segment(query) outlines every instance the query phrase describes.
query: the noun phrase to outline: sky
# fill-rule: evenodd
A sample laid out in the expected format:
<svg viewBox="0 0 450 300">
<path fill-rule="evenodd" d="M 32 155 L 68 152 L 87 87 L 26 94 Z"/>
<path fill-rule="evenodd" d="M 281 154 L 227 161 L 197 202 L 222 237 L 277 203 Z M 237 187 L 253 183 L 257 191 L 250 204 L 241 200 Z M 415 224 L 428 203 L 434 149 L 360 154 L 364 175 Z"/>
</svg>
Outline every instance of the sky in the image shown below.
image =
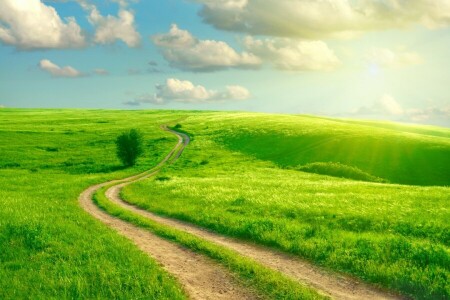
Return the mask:
<svg viewBox="0 0 450 300">
<path fill-rule="evenodd" d="M 178 109 L 230 110 L 319 115 L 368 119 L 379 119 L 450 127 L 450 0 L 173 0 L 0 0 L 0 107 L 47 108 Z"/>
</svg>

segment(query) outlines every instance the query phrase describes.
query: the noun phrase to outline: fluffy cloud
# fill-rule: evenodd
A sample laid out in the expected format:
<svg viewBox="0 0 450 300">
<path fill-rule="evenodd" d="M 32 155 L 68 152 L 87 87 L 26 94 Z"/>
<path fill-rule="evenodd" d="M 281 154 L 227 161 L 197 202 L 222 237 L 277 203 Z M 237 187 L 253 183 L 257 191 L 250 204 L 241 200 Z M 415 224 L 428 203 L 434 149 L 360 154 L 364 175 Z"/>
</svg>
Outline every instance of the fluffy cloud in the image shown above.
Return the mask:
<svg viewBox="0 0 450 300">
<path fill-rule="evenodd" d="M 403 115 L 404 111 L 402 107 L 392 95 L 385 94 L 377 101 L 370 107 L 363 106 L 353 112 L 354 114 L 361 115 L 383 115 L 396 116 Z"/>
<path fill-rule="evenodd" d="M 201 103 L 220 102 L 230 100 L 245 100 L 250 97 L 250 93 L 245 87 L 234 85 L 226 87 L 225 91 L 210 90 L 200 85 L 194 85 L 193 82 L 170 78 L 163 84 L 156 85 L 156 92 L 153 94 L 147 94 L 139 96 L 135 100 L 124 103 L 128 105 L 140 105 L 141 103 L 162 104 L 166 104 L 172 101 L 186 103 Z"/>
<path fill-rule="evenodd" d="M 11 45 L 23 50 L 34 49 L 69 48 L 77 48 L 85 46 L 85 38 L 80 27 L 74 18 L 70 17 L 63 21 L 53 7 L 46 5 L 39 0 L 20 0 L 0 0 L 0 41 L 6 44 Z"/>
<path fill-rule="evenodd" d="M 152 37 L 154 44 L 162 50 L 163 55 L 168 62 L 174 67 L 186 70 L 199 71 L 209 71 L 230 68 L 247 68 L 259 66 L 261 62 L 259 58 L 246 52 L 238 53 L 226 43 L 222 41 L 208 40 L 200 40 L 196 38 L 188 31 L 179 29 L 174 23 L 169 32 L 165 34 L 156 35 Z"/>
<path fill-rule="evenodd" d="M 340 62 L 332 50 L 328 48 L 327 44 L 321 41 L 302 41 L 284 38 L 266 39 L 255 39 L 251 37 L 247 37 L 244 41 L 244 45 L 249 52 L 263 59 L 263 60 L 274 64 L 276 68 L 284 70 L 303 71 L 325 71 L 332 70 L 339 66 Z"/>
<path fill-rule="evenodd" d="M 245 32 L 252 34 L 309 38 L 314 39 L 326 37 L 350 37 L 366 31 L 381 30 L 396 28 L 403 28 L 417 24 L 421 24 L 429 28 L 448 26 L 450 22 L 450 0 L 387 0 L 383 1 L 375 0 L 323 0 L 319 1 L 303 0 L 191 0 L 203 4 L 200 14 L 205 22 L 211 24 L 220 29 Z"/>
<path fill-rule="evenodd" d="M 77 0 L 83 9 L 89 13 L 88 18 L 89 22 L 95 27 L 94 42 L 101 44 L 108 44 L 113 43 L 117 40 L 121 40 L 130 47 L 136 47 L 140 45 L 141 38 L 139 33 L 136 30 L 134 14 L 131 10 L 127 9 L 128 1 L 124 0 L 116 0 L 112 1 L 119 4 L 118 16 L 109 15 L 105 16 L 101 15 L 96 6 L 92 4 L 87 0 Z"/>
<path fill-rule="evenodd" d="M 416 65 L 422 63 L 422 58 L 418 54 L 413 52 L 399 51 L 395 51 L 385 48 L 375 48 L 368 53 L 366 57 L 367 62 L 371 65 L 378 66 L 384 68 L 395 68 L 412 65 Z"/>
<path fill-rule="evenodd" d="M 52 76 L 57 77 L 79 77 L 83 75 L 80 71 L 77 70 L 70 66 L 61 67 L 55 64 L 49 60 L 48 59 L 44 59 L 40 61 L 38 65 L 40 69 L 51 74 Z"/>
<path fill-rule="evenodd" d="M 96 8 L 92 9 L 88 18 L 89 22 L 96 28 L 94 39 L 95 43 L 106 44 L 112 43 L 117 40 L 121 40 L 130 47 L 136 47 L 140 45 L 140 34 L 136 30 L 134 22 L 134 15 L 132 11 L 121 8 L 118 13 L 117 17 L 109 15 L 103 17 Z"/>
<path fill-rule="evenodd" d="M 423 108 L 403 108 L 392 95 L 384 95 L 370 107 L 364 106 L 352 112 L 352 115 L 356 115 L 364 117 L 367 116 L 378 116 L 389 117 L 399 121 L 425 123 L 432 123 L 449 126 L 450 114 L 450 105 L 438 106 L 434 105 Z"/>
<path fill-rule="evenodd" d="M 375 109 L 379 109 L 382 113 L 393 115 L 400 115 L 404 114 L 404 111 L 402 107 L 396 100 L 393 96 L 389 95 L 383 95 L 375 105 Z"/>
</svg>

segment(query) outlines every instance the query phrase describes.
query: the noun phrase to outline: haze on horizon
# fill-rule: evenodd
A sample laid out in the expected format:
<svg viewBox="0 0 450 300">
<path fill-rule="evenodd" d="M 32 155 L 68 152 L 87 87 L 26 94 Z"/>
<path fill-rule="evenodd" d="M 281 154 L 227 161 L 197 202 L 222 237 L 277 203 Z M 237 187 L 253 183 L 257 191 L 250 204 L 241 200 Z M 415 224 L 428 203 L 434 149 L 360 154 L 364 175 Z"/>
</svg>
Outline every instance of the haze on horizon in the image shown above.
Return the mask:
<svg viewBox="0 0 450 300">
<path fill-rule="evenodd" d="M 450 0 L 323 0 L 172 0 L 168 1 L 108 0 L 0 0 L 0 107 L 72 108 L 170 109 L 245 110 L 250 111 L 315 114 L 370 119 L 380 119 L 445 126 L 450 127 Z"/>
</svg>

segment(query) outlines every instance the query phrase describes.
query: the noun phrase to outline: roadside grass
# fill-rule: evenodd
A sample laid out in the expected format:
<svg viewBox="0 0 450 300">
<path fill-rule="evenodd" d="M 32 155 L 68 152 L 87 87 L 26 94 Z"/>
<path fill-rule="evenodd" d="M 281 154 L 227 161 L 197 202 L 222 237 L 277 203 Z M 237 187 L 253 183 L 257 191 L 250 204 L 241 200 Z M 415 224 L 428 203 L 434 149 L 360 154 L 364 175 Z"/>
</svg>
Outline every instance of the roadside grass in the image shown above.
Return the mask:
<svg viewBox="0 0 450 300">
<path fill-rule="evenodd" d="M 148 230 L 161 237 L 179 244 L 195 252 L 203 254 L 217 261 L 231 271 L 244 285 L 253 290 L 259 295 L 267 299 L 328 299 L 328 297 L 318 294 L 313 288 L 300 284 L 276 271 L 261 265 L 248 258 L 243 257 L 234 251 L 207 241 L 190 234 L 153 221 L 128 211 L 113 203 L 108 200 L 105 195 L 106 190 L 114 184 L 99 189 L 94 195 L 94 201 L 98 206 L 109 214 L 140 227 Z"/>
<path fill-rule="evenodd" d="M 180 114 L 169 112 L 133 112 L 82 110 L 43 110 L 1 109 L 0 115 L 0 299 L 186 299 L 179 284 L 149 257 L 140 251 L 128 240 L 94 219 L 80 208 L 78 201 L 79 194 L 90 185 L 133 174 L 147 169 L 162 159 L 176 142 L 176 138 L 160 130 L 159 124 L 179 118 Z M 114 140 L 122 130 L 137 127 L 145 129 L 146 155 L 135 168 L 123 169 L 115 156 Z"/>
<path fill-rule="evenodd" d="M 313 134 L 325 127 L 324 131 L 334 128 L 337 138 L 359 132 L 357 136 L 362 142 L 365 125 L 347 124 L 340 129 L 337 123 L 320 125 L 321 120 L 309 124 L 311 117 L 283 116 L 237 113 L 205 113 L 201 115 L 193 115 L 181 123 L 184 131 L 195 134 L 196 139 L 192 141 L 176 164 L 170 166 L 159 174 L 165 180 L 149 179 L 125 187 L 122 192 L 123 198 L 129 202 L 156 213 L 191 222 L 220 233 L 253 241 L 293 253 L 332 270 L 348 273 L 367 281 L 417 299 L 448 299 L 450 295 L 450 228 L 448 222 L 450 218 L 450 188 L 433 186 L 426 187 L 375 183 L 349 180 L 280 168 L 278 162 L 297 155 L 298 149 L 290 150 L 291 144 L 282 141 L 298 128 Z M 402 173 L 403 178 L 413 179 L 414 174 L 422 171 L 421 182 L 425 182 L 426 178 L 437 178 L 431 169 L 422 169 L 423 164 L 437 165 L 440 157 L 420 157 L 435 148 L 441 154 L 449 153 L 450 145 L 448 138 L 427 136 L 379 128 L 364 134 L 375 135 L 383 144 L 384 150 L 377 153 L 377 160 L 383 165 L 394 139 L 401 144 L 403 139 L 421 151 L 414 154 L 420 163 L 411 162 L 407 169 L 417 168 L 416 173 L 410 174 Z M 436 168 L 436 173 L 443 177 L 442 168 Z M 321 146 L 314 149 L 320 157 Z M 441 167 L 449 167 L 445 158 Z M 448 178 L 442 177 L 438 183 L 446 182 Z M 400 164 L 407 164 L 399 155 Z M 352 147 L 341 145 L 340 150 Z M 389 179 L 395 178 L 381 171 Z M 355 159 L 362 156 L 353 152 Z M 244 135 L 248 138 L 238 143 Z M 278 129 L 280 137 L 275 136 Z"/>
</svg>

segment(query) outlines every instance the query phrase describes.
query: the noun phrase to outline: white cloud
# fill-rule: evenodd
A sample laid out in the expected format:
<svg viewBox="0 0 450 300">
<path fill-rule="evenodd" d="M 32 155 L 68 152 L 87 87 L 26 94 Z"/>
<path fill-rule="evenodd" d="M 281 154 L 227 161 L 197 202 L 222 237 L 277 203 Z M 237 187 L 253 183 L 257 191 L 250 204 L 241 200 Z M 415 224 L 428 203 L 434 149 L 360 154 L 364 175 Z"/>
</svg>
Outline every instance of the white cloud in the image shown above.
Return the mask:
<svg viewBox="0 0 450 300">
<path fill-rule="evenodd" d="M 210 90 L 201 85 L 195 85 L 189 81 L 172 78 L 168 78 L 165 83 L 156 85 L 156 92 L 153 94 L 145 94 L 137 97 L 135 100 L 124 103 L 130 105 L 138 105 L 142 103 L 161 104 L 166 104 L 170 102 L 195 103 L 204 103 L 219 102 L 233 100 L 246 100 L 251 96 L 249 91 L 245 87 L 234 85 L 227 86 L 225 90 L 223 91 Z"/>
<path fill-rule="evenodd" d="M 422 63 L 422 59 L 419 54 L 414 52 L 400 51 L 395 51 L 385 48 L 374 48 L 366 55 L 366 59 L 370 66 L 372 65 L 384 68 L 395 68 L 413 65 L 416 65 Z"/>
<path fill-rule="evenodd" d="M 337 68 L 341 63 L 332 50 L 328 48 L 327 44 L 321 41 L 305 41 L 283 38 L 263 39 L 256 39 L 252 37 L 248 37 L 244 40 L 244 44 L 248 52 L 252 53 L 266 61 L 274 64 L 276 68 L 284 70 L 301 71 L 328 71 Z"/>
<path fill-rule="evenodd" d="M 450 126 L 450 104 L 440 106 L 436 105 L 431 105 L 424 108 L 405 108 L 397 102 L 393 96 L 385 94 L 379 100 L 369 107 L 365 106 L 359 108 L 352 112 L 352 115 L 357 115 L 363 117 L 367 117 L 374 116 L 390 118 L 399 121 L 422 123 L 429 123 L 438 124 L 446 126 Z"/>
<path fill-rule="evenodd" d="M 442 120 L 441 124 L 448 126 L 450 126 L 450 105 L 440 107 L 434 106 L 428 107 L 424 109 L 407 109 L 406 114 L 412 122 L 426 122 L 431 121 Z"/>
<path fill-rule="evenodd" d="M 96 8 L 93 8 L 90 13 L 88 20 L 96 29 L 94 37 L 94 42 L 102 44 L 108 44 L 113 43 L 117 40 L 121 40 L 130 47 L 136 47 L 140 45 L 140 34 L 137 32 L 134 21 L 134 14 L 132 11 L 120 8 L 117 17 L 110 15 L 102 16 Z"/>
<path fill-rule="evenodd" d="M 382 113 L 393 115 L 400 115 L 404 114 L 404 111 L 400 104 L 399 104 L 393 96 L 389 95 L 385 94 L 387 95 L 383 95 L 375 105 L 375 109 L 379 109 Z"/>
<path fill-rule="evenodd" d="M 109 15 L 105 16 L 101 15 L 97 7 L 88 0 L 76 0 L 80 5 L 88 14 L 88 21 L 95 27 L 94 42 L 101 44 L 108 44 L 113 43 L 118 40 L 122 41 L 130 47 L 136 47 L 140 45 L 141 38 L 140 34 L 136 31 L 134 12 L 127 8 L 129 1 L 123 0 L 111 0 L 119 4 L 118 16 Z"/>
<path fill-rule="evenodd" d="M 63 21 L 53 7 L 46 5 L 39 0 L 0 0 L 0 41 L 6 44 L 11 45 L 23 50 L 38 49 L 65 48 L 77 48 L 85 46 L 85 38 L 80 27 L 74 18 L 70 17 Z"/>
<path fill-rule="evenodd" d="M 402 107 L 393 96 L 386 94 L 379 99 L 373 105 L 369 107 L 363 106 L 353 112 L 354 114 L 363 115 L 381 115 L 398 116 L 404 114 L 404 110 Z"/>
<path fill-rule="evenodd" d="M 40 69 L 49 73 L 53 76 L 56 77 L 79 77 L 83 75 L 81 72 L 70 66 L 61 67 L 55 64 L 49 60 L 48 59 L 44 59 L 40 61 L 38 65 Z"/>
<path fill-rule="evenodd" d="M 164 57 L 172 66 L 185 70 L 200 71 L 208 71 L 229 68 L 246 68 L 259 66 L 261 63 L 260 59 L 252 54 L 246 52 L 238 53 L 226 43 L 222 41 L 208 40 L 200 40 L 196 38 L 188 31 L 179 29 L 176 24 L 172 24 L 169 33 L 156 35 L 152 37 L 154 44 L 161 49 Z"/>
<path fill-rule="evenodd" d="M 363 32 L 396 28 L 403 28 L 417 24 L 421 24 L 429 28 L 441 27 L 450 25 L 450 0 L 387 0 L 383 1 L 373 0 L 324 0 L 318 1 L 304 0 L 191 0 L 203 4 L 200 14 L 204 21 L 220 29 L 266 35 L 309 38 L 314 39 L 326 37 L 350 37 Z"/>
</svg>

